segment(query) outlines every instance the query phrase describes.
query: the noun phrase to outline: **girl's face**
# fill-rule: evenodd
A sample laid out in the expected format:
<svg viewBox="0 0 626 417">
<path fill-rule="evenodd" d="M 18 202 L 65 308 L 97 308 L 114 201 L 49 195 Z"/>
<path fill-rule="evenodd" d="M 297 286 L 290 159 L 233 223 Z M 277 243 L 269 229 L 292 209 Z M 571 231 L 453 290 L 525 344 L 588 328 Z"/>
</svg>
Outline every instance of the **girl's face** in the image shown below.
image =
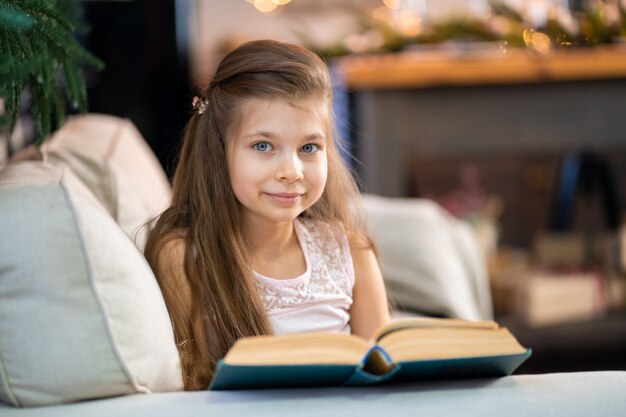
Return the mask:
<svg viewBox="0 0 626 417">
<path fill-rule="evenodd" d="M 227 139 L 227 155 L 231 185 L 235 195 L 242 206 L 245 224 L 259 224 L 259 222 L 290 222 L 312 205 L 320 198 L 324 190 L 327 178 L 327 145 L 330 139 L 325 137 L 325 122 L 328 110 L 321 100 L 311 100 L 299 102 L 297 108 L 284 100 L 249 99 L 242 105 L 240 122 Z"/>
</svg>

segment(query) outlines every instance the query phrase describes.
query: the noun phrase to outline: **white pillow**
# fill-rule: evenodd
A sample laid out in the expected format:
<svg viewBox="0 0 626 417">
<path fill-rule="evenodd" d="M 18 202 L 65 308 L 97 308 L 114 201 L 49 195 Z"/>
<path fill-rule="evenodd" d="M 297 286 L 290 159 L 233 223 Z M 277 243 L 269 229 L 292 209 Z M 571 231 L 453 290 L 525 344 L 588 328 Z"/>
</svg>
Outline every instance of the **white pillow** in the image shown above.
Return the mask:
<svg viewBox="0 0 626 417">
<path fill-rule="evenodd" d="M 156 280 L 144 257 L 85 186 L 64 165 L 27 161 L 7 166 L 0 174 L 0 400 L 19 406 L 33 406 L 128 394 L 179 390 L 183 388 L 179 359 L 168 314 Z"/>
<path fill-rule="evenodd" d="M 391 302 L 401 309 L 428 315 L 438 315 L 472 320 L 491 319 L 493 315 L 491 297 L 484 258 L 470 229 L 467 225 L 449 215 L 435 203 L 424 199 L 388 198 L 372 195 L 364 195 L 363 200 L 379 255 L 380 265 Z"/>
<path fill-rule="evenodd" d="M 68 119 L 61 129 L 52 135 L 43 145 L 42 150 L 50 161 L 62 162 L 68 165 L 83 183 L 90 189 L 120 226 L 135 242 L 138 247 L 143 251 L 148 228 L 142 226 L 156 217 L 169 205 L 171 194 L 170 184 L 159 162 L 136 128 L 131 121 L 114 116 L 98 114 L 89 114 Z"/>
</svg>

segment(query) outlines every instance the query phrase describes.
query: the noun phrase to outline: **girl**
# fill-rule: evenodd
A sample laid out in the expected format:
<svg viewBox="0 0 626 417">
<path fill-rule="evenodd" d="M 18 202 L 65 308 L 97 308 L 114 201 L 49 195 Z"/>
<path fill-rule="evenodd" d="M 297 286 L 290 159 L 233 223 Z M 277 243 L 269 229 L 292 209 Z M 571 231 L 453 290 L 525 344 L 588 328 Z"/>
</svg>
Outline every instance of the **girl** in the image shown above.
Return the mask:
<svg viewBox="0 0 626 417">
<path fill-rule="evenodd" d="M 215 364 L 239 338 L 256 335 L 319 331 L 350 332 L 368 338 L 374 329 L 389 320 L 385 290 L 371 241 L 366 233 L 357 187 L 339 155 L 332 125 L 331 84 L 327 67 L 315 54 L 298 46 L 272 41 L 254 41 L 235 49 L 222 60 L 212 81 L 194 101 L 195 112 L 186 127 L 179 162 L 174 176 L 172 204 L 159 218 L 147 241 L 146 256 L 157 276 L 171 317 L 180 355 L 186 389 L 204 389 L 208 386 Z"/>
</svg>

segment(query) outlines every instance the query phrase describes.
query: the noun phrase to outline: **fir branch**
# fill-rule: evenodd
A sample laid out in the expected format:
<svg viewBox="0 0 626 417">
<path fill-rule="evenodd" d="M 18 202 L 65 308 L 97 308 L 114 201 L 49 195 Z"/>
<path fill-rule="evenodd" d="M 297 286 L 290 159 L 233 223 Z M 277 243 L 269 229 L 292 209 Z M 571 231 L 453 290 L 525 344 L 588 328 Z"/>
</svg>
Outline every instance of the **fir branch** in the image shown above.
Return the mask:
<svg viewBox="0 0 626 417">
<path fill-rule="evenodd" d="M 74 30 L 72 23 L 62 14 L 58 10 L 55 6 L 54 1 L 40 0 L 21 0 L 17 1 L 6 1 L 17 9 L 25 12 L 35 18 L 36 22 L 41 22 L 45 23 L 46 19 L 48 19 L 61 25 L 69 32 L 73 32 Z"/>
<path fill-rule="evenodd" d="M 22 14 L 16 11 L 12 8 L 7 6 L 0 6 L 0 27 L 15 30 L 26 30 L 32 27 L 34 23 L 34 19 L 29 15 Z"/>
<path fill-rule="evenodd" d="M 67 90 L 69 97 L 71 101 L 72 107 L 80 109 L 84 108 L 86 105 L 86 98 L 81 88 L 80 74 L 79 73 L 76 66 L 71 62 L 64 62 L 63 67 L 66 83 L 67 81 Z"/>
<path fill-rule="evenodd" d="M 4 98 L 6 114 L 0 118 L 0 124 L 9 126 L 10 131 L 14 128 L 21 104 L 24 90 L 28 88 L 31 98 L 29 108 L 35 124 L 35 142 L 38 146 L 52 130 L 61 126 L 65 116 L 65 97 L 69 98 L 71 107 L 82 112 L 87 112 L 87 97 L 84 79 L 81 70 L 83 66 L 101 70 L 104 66 L 100 60 L 80 46 L 74 36 L 76 26 L 85 27 L 80 21 L 80 4 L 72 0 L 0 0 L 0 97 Z"/>
</svg>

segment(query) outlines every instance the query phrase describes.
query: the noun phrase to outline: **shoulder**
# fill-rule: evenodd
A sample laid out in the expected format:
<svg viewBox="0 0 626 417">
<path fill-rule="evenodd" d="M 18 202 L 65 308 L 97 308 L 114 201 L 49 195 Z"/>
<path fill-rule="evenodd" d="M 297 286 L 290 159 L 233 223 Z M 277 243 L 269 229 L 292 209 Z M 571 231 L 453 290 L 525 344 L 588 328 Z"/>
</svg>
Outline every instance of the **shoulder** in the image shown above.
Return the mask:
<svg viewBox="0 0 626 417">
<path fill-rule="evenodd" d="M 376 254 L 371 246 L 367 247 L 359 244 L 350 244 L 350 252 L 354 267 L 356 275 L 362 275 L 361 272 L 364 271 L 368 271 L 373 268 L 378 270 L 378 260 Z"/>
<path fill-rule="evenodd" d="M 333 222 L 308 218 L 298 218 L 295 222 L 296 227 L 306 232 L 313 240 L 317 241 L 328 242 L 328 241 L 335 242 L 340 246 L 354 253 L 377 254 L 371 239 L 367 234 L 348 231 L 342 223 L 337 221 Z"/>
</svg>

